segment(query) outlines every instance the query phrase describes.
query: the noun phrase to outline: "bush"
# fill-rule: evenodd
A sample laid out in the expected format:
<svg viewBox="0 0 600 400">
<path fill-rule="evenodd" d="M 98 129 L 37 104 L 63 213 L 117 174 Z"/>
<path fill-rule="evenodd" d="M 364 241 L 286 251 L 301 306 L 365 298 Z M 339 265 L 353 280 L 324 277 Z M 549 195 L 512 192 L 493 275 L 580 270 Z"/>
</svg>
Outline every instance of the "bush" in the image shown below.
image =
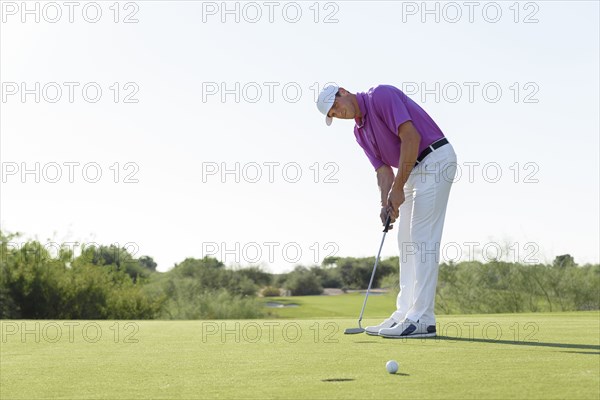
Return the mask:
<svg viewBox="0 0 600 400">
<path fill-rule="evenodd" d="M 298 266 L 289 274 L 285 286 L 286 288 L 291 291 L 292 295 L 298 296 L 301 295 L 318 295 L 323 293 L 323 289 L 316 274 L 312 271 L 307 269 L 308 268 Z"/>
<path fill-rule="evenodd" d="M 33 241 L 25 243 L 19 250 L 3 248 L 5 256 L 1 264 L 0 295 L 2 302 L 0 313 L 1 318 L 70 319 L 99 319 L 134 318 L 139 319 L 154 318 L 159 310 L 160 304 L 145 294 L 141 283 L 134 283 L 126 272 L 117 270 L 115 266 L 99 266 L 93 265 L 80 258 L 74 260 L 72 268 L 67 266 L 62 254 L 53 259 L 40 243 Z"/>
<path fill-rule="evenodd" d="M 344 287 L 355 289 L 367 289 L 372 274 L 375 258 L 371 257 L 369 258 L 341 258 L 336 261 L 341 279 Z M 384 260 L 380 260 L 373 282 L 373 287 L 379 287 L 381 278 L 398 271 L 398 257 L 393 257 Z"/>
<path fill-rule="evenodd" d="M 263 304 L 256 299 L 257 286 L 245 273 L 225 268 L 224 264 L 213 258 L 206 257 L 202 259 L 188 258 L 168 272 L 154 277 L 149 284 L 147 290 L 155 298 L 164 300 L 161 318 L 178 319 L 259 318 L 265 315 Z"/>
<path fill-rule="evenodd" d="M 261 292 L 262 296 L 265 297 L 276 297 L 280 296 L 280 289 L 275 287 L 270 286 L 266 286 L 268 287 L 263 288 Z"/>
<path fill-rule="evenodd" d="M 342 288 L 343 284 L 341 276 L 339 271 L 337 268 L 325 267 L 314 267 L 310 269 L 318 278 L 321 286 L 325 288 Z"/>
<path fill-rule="evenodd" d="M 397 294 L 398 294 L 399 290 L 399 276 L 396 272 L 396 274 L 391 274 L 387 275 L 381 279 L 381 281 L 379 285 L 380 288 L 389 289 Z"/>
<path fill-rule="evenodd" d="M 281 273 L 283 274 L 278 274 L 274 275 L 273 280 L 273 285 L 277 287 L 284 287 L 286 283 L 288 277 L 288 273 Z"/>
<path fill-rule="evenodd" d="M 372 273 L 374 258 L 352 258 L 330 257 L 324 260 L 322 266 L 305 267 L 299 266 L 289 273 L 272 275 L 254 267 L 237 270 L 226 269 L 224 264 L 213 258 L 187 259 L 166 273 L 155 273 L 156 263 L 148 255 L 135 260 L 125 249 L 114 246 L 87 247 L 75 260 L 70 250 L 62 249 L 54 257 L 38 241 L 28 241 L 16 248 L 12 239 L 19 236 L 0 233 L 0 319 L 30 318 L 45 319 L 148 319 L 157 317 L 183 319 L 212 318 L 259 318 L 266 315 L 263 305 L 256 297 L 258 287 L 263 287 L 262 296 L 279 296 L 279 286 L 289 289 L 293 295 L 314 295 L 323 293 L 323 287 L 365 289 Z M 569 254 L 557 256 L 551 265 L 509 263 L 496 260 L 487 263 L 473 262 L 440 264 L 436 299 L 436 311 L 444 313 L 481 313 L 598 310 L 600 306 L 600 265 L 578 266 Z M 380 261 L 372 287 L 391 288 L 398 293 L 398 256 Z"/>
<path fill-rule="evenodd" d="M 247 278 L 252 281 L 255 285 L 262 286 L 266 286 L 271 284 L 272 280 L 272 275 L 262 270 L 258 267 L 249 267 L 247 268 L 240 269 L 235 272 Z"/>
<path fill-rule="evenodd" d="M 254 297 L 235 295 L 230 293 L 223 289 L 219 290 L 197 291 L 192 281 L 188 281 L 179 282 L 164 306 L 162 317 L 170 319 L 253 319 L 265 316 L 264 306 Z"/>
<path fill-rule="evenodd" d="M 249 278 L 238 271 L 231 270 L 225 268 L 224 264 L 213 258 L 206 257 L 202 259 L 197 259 L 189 258 L 178 264 L 170 271 L 166 273 L 166 276 L 173 279 L 192 279 L 197 291 L 204 291 L 220 289 L 224 289 L 233 294 L 243 296 L 255 296 L 258 289 L 257 285 Z"/>
</svg>

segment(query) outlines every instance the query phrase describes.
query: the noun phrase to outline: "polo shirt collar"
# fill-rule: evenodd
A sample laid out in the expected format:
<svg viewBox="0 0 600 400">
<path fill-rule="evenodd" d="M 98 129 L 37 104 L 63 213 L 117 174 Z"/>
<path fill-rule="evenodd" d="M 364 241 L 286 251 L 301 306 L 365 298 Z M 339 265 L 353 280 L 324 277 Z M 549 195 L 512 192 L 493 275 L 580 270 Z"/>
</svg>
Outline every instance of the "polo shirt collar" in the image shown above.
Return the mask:
<svg viewBox="0 0 600 400">
<path fill-rule="evenodd" d="M 364 124 L 367 113 L 368 112 L 367 107 L 365 101 L 366 94 L 364 93 L 357 93 L 356 96 L 357 102 L 360 110 L 362 114 L 362 120 L 359 124 L 359 122 L 358 118 L 355 118 L 356 126 L 357 128 L 361 128 Z"/>
</svg>

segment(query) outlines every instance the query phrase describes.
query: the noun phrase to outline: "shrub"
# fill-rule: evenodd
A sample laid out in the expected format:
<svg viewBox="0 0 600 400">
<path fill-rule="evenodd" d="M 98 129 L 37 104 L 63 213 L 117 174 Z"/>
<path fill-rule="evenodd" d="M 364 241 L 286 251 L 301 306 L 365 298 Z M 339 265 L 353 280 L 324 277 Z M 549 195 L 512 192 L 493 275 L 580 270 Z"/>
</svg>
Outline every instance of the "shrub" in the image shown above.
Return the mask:
<svg viewBox="0 0 600 400">
<path fill-rule="evenodd" d="M 397 273 L 395 274 L 391 274 L 387 275 L 381 279 L 381 281 L 379 285 L 380 288 L 389 289 L 397 294 L 398 294 L 399 290 L 399 277 Z"/>
<path fill-rule="evenodd" d="M 220 289 L 224 289 L 235 295 L 248 296 L 252 296 L 256 295 L 258 288 L 252 280 L 237 271 L 226 269 L 224 264 L 213 258 L 206 257 L 202 259 L 197 259 L 189 258 L 178 264 L 170 271 L 166 273 L 168 277 L 175 279 L 181 278 L 186 279 L 191 279 L 194 283 L 196 290 L 201 291 Z"/>
<path fill-rule="evenodd" d="M 272 280 L 272 275 L 262 270 L 258 267 L 249 267 L 247 268 L 240 269 L 236 271 L 236 272 L 252 281 L 255 285 L 262 286 L 266 286 L 271 284 Z"/>
<path fill-rule="evenodd" d="M 323 288 L 320 283 L 316 274 L 304 267 L 295 267 L 295 270 L 288 274 L 288 278 L 285 285 L 286 288 L 291 291 L 292 295 L 318 295 L 323 293 Z"/>
<path fill-rule="evenodd" d="M 230 293 L 223 289 L 219 290 L 196 291 L 193 282 L 186 280 L 176 284 L 176 288 L 164 305 L 162 317 L 170 319 L 249 319 L 260 318 L 265 315 L 264 306 L 254 297 L 235 295 Z"/>
<path fill-rule="evenodd" d="M 337 268 L 325 267 L 314 267 L 310 269 L 318 278 L 321 286 L 325 288 L 342 288 L 343 284 L 341 276 L 339 271 Z"/>
<path fill-rule="evenodd" d="M 276 297 L 280 296 L 280 289 L 275 287 L 270 286 L 266 286 L 268 287 L 263 288 L 261 292 L 262 296 L 265 297 Z"/>
</svg>

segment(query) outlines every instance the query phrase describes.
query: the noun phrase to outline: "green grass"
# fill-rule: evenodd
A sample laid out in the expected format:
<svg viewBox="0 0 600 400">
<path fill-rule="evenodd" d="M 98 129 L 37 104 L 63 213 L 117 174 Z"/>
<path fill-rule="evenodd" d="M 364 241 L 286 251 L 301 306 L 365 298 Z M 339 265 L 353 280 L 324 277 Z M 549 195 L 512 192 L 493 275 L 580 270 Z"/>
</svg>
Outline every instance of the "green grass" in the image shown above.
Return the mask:
<svg viewBox="0 0 600 400">
<path fill-rule="evenodd" d="M 600 395 L 600 319 L 598 312 L 449 316 L 438 316 L 439 332 L 444 338 L 397 340 L 361 335 L 343 335 L 343 329 L 356 325 L 355 318 L 348 319 L 209 321 L 133 321 L 128 326 L 126 321 L 1 321 L 0 397 L 4 399 L 109 399 L 234 398 L 389 399 L 396 398 L 481 399 L 485 398 L 598 399 Z M 396 359 L 400 365 L 399 373 L 391 376 L 385 370 L 385 361 Z M 22 323 L 31 331 L 39 333 L 39 344 L 34 333 L 21 336 Z M 52 344 L 58 327 L 63 336 Z M 102 337 L 92 344 L 98 327 Z M 78 323 L 70 335 L 68 323 Z M 82 337 L 86 326 L 89 343 Z M 469 335 L 469 326 L 474 326 L 473 335 Z"/>
<path fill-rule="evenodd" d="M 268 309 L 272 316 L 279 318 L 326 318 L 335 317 L 358 318 L 364 299 L 364 293 L 351 293 L 349 294 L 326 296 L 305 296 L 283 297 L 274 297 L 260 298 L 264 302 L 276 302 L 284 304 L 296 304 L 300 307 L 280 308 L 270 308 Z M 365 312 L 365 316 L 376 317 L 388 317 L 395 309 L 396 297 L 389 294 L 381 295 L 374 295 L 370 294 Z"/>
</svg>

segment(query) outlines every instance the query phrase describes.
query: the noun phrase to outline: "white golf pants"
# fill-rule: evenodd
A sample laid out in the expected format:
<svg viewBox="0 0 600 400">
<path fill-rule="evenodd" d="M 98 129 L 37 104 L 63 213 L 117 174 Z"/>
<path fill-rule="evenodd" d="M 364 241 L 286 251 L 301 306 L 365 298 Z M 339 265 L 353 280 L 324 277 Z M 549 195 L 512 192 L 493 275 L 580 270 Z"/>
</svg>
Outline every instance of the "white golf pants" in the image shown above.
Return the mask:
<svg viewBox="0 0 600 400">
<path fill-rule="evenodd" d="M 451 144 L 446 144 L 429 154 L 411 173 L 404 187 L 405 199 L 399 210 L 398 231 L 398 241 L 400 253 L 400 292 L 397 298 L 397 309 L 391 317 L 399 323 L 406 318 L 430 325 L 435 325 L 434 307 L 439 266 L 440 244 L 449 194 L 456 172 L 456 155 Z"/>
</svg>

